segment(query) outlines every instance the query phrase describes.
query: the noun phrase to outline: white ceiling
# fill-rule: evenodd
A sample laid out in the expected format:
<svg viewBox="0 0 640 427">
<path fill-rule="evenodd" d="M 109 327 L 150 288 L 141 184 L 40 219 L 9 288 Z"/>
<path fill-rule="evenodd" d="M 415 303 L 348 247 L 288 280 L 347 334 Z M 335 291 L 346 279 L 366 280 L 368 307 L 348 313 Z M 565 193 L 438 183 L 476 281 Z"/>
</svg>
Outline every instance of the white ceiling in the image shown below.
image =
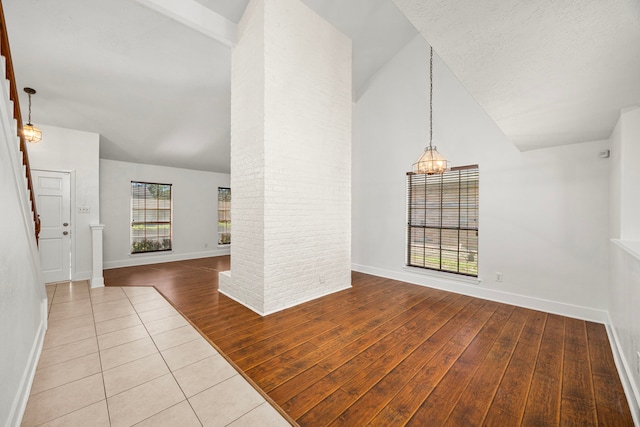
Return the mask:
<svg viewBox="0 0 640 427">
<path fill-rule="evenodd" d="M 522 150 L 608 138 L 618 118 L 620 109 L 640 103 L 640 0 L 574 0 L 568 1 L 546 0 L 392 0 L 416 27 L 462 83 L 495 121 L 509 139 Z"/>
<path fill-rule="evenodd" d="M 417 34 L 408 17 L 449 67 L 506 134 L 521 150 L 608 138 L 621 108 L 640 103 L 640 1 L 636 0 L 482 0 L 303 0 L 307 5 L 353 39 L 354 99 L 360 97 L 372 75 Z M 74 0 L 3 0 L 19 89 L 28 85 L 38 90 L 33 99 L 33 122 L 100 133 L 102 158 L 229 173 L 230 47 L 143 4 L 160 0 L 120 0 L 98 1 Z M 195 1 L 233 22 L 238 22 L 249 0 L 179 0 L 178 5 Z M 26 118 L 27 97 L 22 91 L 21 107 Z"/>
<path fill-rule="evenodd" d="M 32 118 L 35 124 L 45 124 L 99 133 L 101 138 L 100 158 L 229 173 L 230 134 L 230 49 L 223 44 L 134 0 L 89 1 L 83 0 L 3 0 L 18 87 L 34 87 L 38 92 L 33 98 Z M 353 39 L 354 97 L 377 70 L 418 33 L 390 0 L 305 0 L 306 4 Z M 201 4 L 233 22 L 239 22 L 248 0 L 196 0 Z M 22 109 L 26 118 L 27 97 L 20 89 Z"/>
</svg>

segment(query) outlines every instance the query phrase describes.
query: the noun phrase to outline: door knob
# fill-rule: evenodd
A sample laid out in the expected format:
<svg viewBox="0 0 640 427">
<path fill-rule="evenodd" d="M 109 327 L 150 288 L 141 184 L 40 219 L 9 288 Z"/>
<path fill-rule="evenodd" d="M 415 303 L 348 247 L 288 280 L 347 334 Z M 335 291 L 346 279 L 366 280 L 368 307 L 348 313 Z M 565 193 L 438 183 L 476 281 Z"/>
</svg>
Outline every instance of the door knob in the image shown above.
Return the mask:
<svg viewBox="0 0 640 427">
<path fill-rule="evenodd" d="M 65 227 L 69 225 L 69 224 L 65 222 L 64 224 L 63 222 L 63 226 L 65 226 Z"/>
<path fill-rule="evenodd" d="M 63 235 L 67 235 L 70 233 L 68 231 L 64 231 L 63 234 Z"/>
</svg>

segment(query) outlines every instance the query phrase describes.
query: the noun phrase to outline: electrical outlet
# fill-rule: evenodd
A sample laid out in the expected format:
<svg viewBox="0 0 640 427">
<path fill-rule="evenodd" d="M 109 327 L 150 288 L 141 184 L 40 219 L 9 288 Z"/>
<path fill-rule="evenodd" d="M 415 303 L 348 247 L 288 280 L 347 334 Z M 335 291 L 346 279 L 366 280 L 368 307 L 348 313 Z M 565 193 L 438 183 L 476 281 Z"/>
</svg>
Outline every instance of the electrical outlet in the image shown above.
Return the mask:
<svg viewBox="0 0 640 427">
<path fill-rule="evenodd" d="M 320 284 L 324 284 L 325 282 L 325 277 L 322 275 L 320 275 L 319 278 L 319 282 Z"/>
<path fill-rule="evenodd" d="M 636 365 L 636 369 L 639 376 L 640 374 L 640 351 L 637 352 Z"/>
<path fill-rule="evenodd" d="M 204 248 L 208 248 L 208 243 L 204 243 Z"/>
<path fill-rule="evenodd" d="M 496 281 L 498 282 L 502 282 L 503 280 L 503 273 L 501 272 L 496 272 Z"/>
</svg>

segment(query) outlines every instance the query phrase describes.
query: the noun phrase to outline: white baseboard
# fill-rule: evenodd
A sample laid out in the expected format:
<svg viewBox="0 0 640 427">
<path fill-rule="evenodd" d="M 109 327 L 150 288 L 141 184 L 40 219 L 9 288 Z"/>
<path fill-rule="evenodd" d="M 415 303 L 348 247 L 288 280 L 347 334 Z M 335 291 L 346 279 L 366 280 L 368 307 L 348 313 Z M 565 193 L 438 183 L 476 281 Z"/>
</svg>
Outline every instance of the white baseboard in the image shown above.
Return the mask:
<svg viewBox="0 0 640 427">
<path fill-rule="evenodd" d="M 8 420 L 8 426 L 20 427 L 29 397 L 30 392 L 35 375 L 39 359 L 41 354 L 47 327 L 47 316 L 48 306 L 46 298 L 41 302 L 42 318 L 25 367 L 10 413 Z"/>
<path fill-rule="evenodd" d="M 103 277 L 92 277 L 90 281 L 90 287 L 93 288 L 98 288 L 103 287 L 105 286 Z"/>
<path fill-rule="evenodd" d="M 392 279 L 466 295 L 541 311 L 604 324 L 607 322 L 607 311 L 548 300 L 484 288 L 474 284 L 470 284 L 468 279 L 459 281 L 454 278 L 438 278 L 431 275 L 426 276 L 408 271 L 400 272 L 356 264 L 352 264 L 352 270 L 359 272 Z"/>
<path fill-rule="evenodd" d="M 635 425 L 640 427 L 640 392 L 633 381 L 633 372 L 625 356 L 615 328 L 609 315 L 607 314 L 606 330 L 610 341 L 615 363 L 618 371 L 619 376 L 627 398 Z"/>
<path fill-rule="evenodd" d="M 351 282 L 345 286 L 338 289 L 332 290 L 319 295 L 311 296 L 298 301 L 293 302 L 279 308 L 263 312 L 257 309 L 246 304 L 238 299 L 234 296 L 226 292 L 219 287 L 218 292 L 224 295 L 251 310 L 257 314 L 263 317 L 298 305 L 335 293 L 348 289 L 352 287 Z M 231 278 L 231 271 L 224 271 L 219 273 L 219 276 L 223 275 Z"/>
<path fill-rule="evenodd" d="M 223 249 L 218 249 L 192 253 L 167 253 L 159 252 L 152 255 L 145 256 L 137 255 L 128 259 L 104 262 L 104 269 L 154 264 L 168 262 L 212 257 L 228 255 L 230 254 L 230 248 L 225 248 Z"/>
</svg>

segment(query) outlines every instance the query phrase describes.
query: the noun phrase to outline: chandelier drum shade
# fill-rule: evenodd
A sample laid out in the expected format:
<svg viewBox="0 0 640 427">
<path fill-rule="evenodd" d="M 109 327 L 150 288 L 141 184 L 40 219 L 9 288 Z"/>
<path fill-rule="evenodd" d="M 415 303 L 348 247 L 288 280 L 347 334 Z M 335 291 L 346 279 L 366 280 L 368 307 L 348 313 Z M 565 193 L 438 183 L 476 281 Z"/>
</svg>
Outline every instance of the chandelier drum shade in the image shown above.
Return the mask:
<svg viewBox="0 0 640 427">
<path fill-rule="evenodd" d="M 438 152 L 436 146 L 432 145 L 433 139 L 433 49 L 431 46 L 430 51 L 430 93 L 429 120 L 430 124 L 429 131 L 429 146 L 425 148 L 424 152 L 417 161 L 413 165 L 413 173 L 420 174 L 441 174 L 450 169 L 450 162 Z"/>
<path fill-rule="evenodd" d="M 36 90 L 25 86 L 24 90 L 28 95 L 29 102 L 28 113 L 28 120 L 27 124 L 23 126 L 22 131 L 24 137 L 28 142 L 32 143 L 36 143 L 40 141 L 42 137 L 42 132 L 36 127 L 31 123 L 31 95 L 36 94 Z"/>
<path fill-rule="evenodd" d="M 450 169 L 450 162 L 438 152 L 435 146 L 429 145 L 431 146 L 426 147 L 424 152 L 418 160 L 413 166 L 413 172 L 419 174 L 441 174 Z"/>
</svg>

